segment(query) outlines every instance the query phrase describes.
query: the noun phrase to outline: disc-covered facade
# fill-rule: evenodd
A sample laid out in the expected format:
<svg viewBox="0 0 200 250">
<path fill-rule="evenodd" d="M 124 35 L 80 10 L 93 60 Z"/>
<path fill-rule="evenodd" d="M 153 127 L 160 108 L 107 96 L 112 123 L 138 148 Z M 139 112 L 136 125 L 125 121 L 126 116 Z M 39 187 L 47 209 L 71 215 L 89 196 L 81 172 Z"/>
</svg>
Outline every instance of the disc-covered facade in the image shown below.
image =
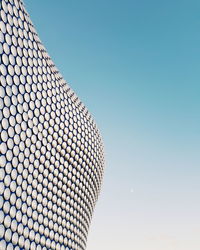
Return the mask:
<svg viewBox="0 0 200 250">
<path fill-rule="evenodd" d="M 104 158 L 102 140 L 96 125 L 90 114 L 59 73 L 42 44 L 21 0 L 0 0 L 0 7 L 0 249 L 85 249 L 88 231 L 93 211 L 99 192 L 102 180 L 104 165 Z"/>
</svg>

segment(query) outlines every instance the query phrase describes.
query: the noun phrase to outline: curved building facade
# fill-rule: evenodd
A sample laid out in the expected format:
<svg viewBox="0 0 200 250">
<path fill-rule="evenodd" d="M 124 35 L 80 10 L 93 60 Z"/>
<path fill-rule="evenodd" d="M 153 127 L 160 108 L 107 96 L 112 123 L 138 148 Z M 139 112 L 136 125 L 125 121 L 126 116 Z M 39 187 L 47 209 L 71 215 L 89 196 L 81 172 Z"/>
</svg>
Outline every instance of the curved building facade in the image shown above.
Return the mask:
<svg viewBox="0 0 200 250">
<path fill-rule="evenodd" d="M 0 0 L 0 7 L 0 249 L 85 249 L 88 231 L 94 207 L 97 200 L 102 180 L 104 165 L 104 158 L 102 141 L 97 126 L 88 111 L 68 85 L 55 66 L 41 42 L 25 8 L 22 0 Z"/>
</svg>

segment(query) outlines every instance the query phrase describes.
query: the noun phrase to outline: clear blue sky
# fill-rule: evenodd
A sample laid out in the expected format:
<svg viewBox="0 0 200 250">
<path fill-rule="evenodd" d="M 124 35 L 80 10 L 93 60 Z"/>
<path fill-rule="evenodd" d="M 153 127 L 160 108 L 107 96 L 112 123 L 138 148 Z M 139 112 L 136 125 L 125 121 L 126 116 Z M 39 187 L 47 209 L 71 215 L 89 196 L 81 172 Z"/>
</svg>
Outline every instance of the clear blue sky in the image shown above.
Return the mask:
<svg viewBox="0 0 200 250">
<path fill-rule="evenodd" d="M 24 0 L 27 8 L 40 37 L 53 60 L 64 77 L 93 115 L 104 138 L 107 164 L 102 192 L 95 211 L 89 236 L 87 250 L 200 250 L 200 244 L 200 127 L 200 0 L 170 0 L 166 1 L 154 0 L 57 0 Z"/>
</svg>

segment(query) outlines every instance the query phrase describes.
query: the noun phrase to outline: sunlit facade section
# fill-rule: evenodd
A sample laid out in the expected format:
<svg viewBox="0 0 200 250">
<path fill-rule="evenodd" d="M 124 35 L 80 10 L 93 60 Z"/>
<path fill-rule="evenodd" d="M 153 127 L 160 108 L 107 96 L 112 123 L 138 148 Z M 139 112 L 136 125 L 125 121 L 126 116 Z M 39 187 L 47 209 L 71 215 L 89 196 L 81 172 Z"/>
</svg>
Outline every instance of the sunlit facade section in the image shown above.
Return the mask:
<svg viewBox="0 0 200 250">
<path fill-rule="evenodd" d="M 102 140 L 96 124 L 87 110 L 63 78 L 55 66 L 41 42 L 26 10 L 22 1 L 18 0 L 1 0 L 0 5 L 0 249 L 85 249 L 88 231 L 94 207 L 98 197 L 102 180 L 104 165 L 104 158 Z"/>
</svg>

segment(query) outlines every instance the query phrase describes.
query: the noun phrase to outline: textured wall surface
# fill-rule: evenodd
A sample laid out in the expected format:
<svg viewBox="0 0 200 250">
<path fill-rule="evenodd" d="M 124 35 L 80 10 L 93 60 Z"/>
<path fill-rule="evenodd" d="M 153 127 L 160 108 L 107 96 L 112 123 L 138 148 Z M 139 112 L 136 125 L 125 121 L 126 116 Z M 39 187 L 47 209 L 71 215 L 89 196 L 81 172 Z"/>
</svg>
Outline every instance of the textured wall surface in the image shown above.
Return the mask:
<svg viewBox="0 0 200 250">
<path fill-rule="evenodd" d="M 95 203 L 98 197 L 102 179 L 104 164 L 103 146 L 100 135 L 95 123 L 86 109 L 62 77 L 51 60 L 40 40 L 25 9 L 22 0 L 1 0 L 0 5 L 0 135 L 0 249 L 85 249 L 88 231 Z"/>
</svg>

